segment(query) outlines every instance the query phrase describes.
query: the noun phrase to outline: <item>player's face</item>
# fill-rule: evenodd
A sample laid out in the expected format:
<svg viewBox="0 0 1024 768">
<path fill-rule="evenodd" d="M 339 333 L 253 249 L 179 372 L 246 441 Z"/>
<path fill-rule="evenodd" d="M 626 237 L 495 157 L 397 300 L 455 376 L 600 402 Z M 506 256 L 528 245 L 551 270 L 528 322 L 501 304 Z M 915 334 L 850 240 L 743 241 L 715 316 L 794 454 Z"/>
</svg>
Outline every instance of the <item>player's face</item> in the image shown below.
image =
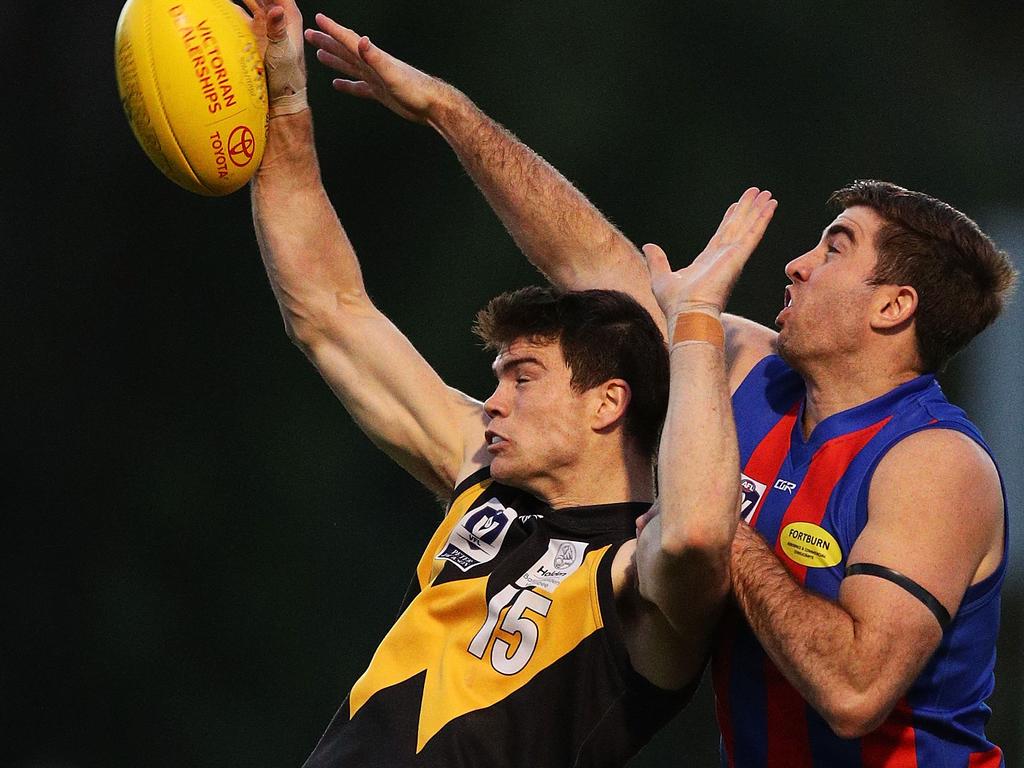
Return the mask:
<svg viewBox="0 0 1024 768">
<path fill-rule="evenodd" d="M 815 247 L 789 263 L 785 270 L 792 283 L 786 288 L 784 307 L 775 321 L 780 328 L 779 353 L 791 364 L 803 364 L 853 352 L 859 349 L 870 333 L 871 300 L 876 288 L 868 284 L 877 261 L 875 237 L 884 222 L 873 209 L 863 206 L 854 206 L 843 211 L 826 229 Z"/>
<path fill-rule="evenodd" d="M 488 451 L 492 457 L 490 472 L 495 479 L 530 491 L 543 498 L 552 487 L 560 486 L 578 462 L 587 431 L 587 398 L 585 393 L 576 393 L 571 386 L 571 372 L 565 362 L 559 342 L 537 344 L 524 340 L 516 340 L 499 354 L 493 366 L 498 382 L 496 389 L 483 405 L 491 420 L 486 434 Z"/>
</svg>

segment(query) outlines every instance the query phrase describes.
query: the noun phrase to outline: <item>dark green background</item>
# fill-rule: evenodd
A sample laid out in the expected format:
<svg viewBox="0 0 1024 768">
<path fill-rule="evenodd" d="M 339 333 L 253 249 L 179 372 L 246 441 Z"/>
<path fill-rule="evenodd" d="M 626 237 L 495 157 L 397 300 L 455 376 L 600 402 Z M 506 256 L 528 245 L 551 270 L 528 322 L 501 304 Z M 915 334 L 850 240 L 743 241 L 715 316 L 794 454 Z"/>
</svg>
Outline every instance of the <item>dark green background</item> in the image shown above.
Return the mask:
<svg viewBox="0 0 1024 768">
<path fill-rule="evenodd" d="M 8 4 L 0 12 L 5 67 L 0 279 L 3 337 L 2 630 L 0 634 L 0 766 L 298 766 L 390 624 L 439 511 L 434 501 L 368 443 L 286 337 L 256 250 L 245 191 L 224 199 L 195 198 L 162 178 L 137 146 L 121 112 L 113 76 L 113 32 L 120 4 Z M 987 222 L 1021 220 L 1024 5 L 967 2 L 817 3 L 390 2 L 304 4 L 307 20 L 323 9 L 402 57 L 455 83 L 573 179 L 636 241 L 660 241 L 679 264 L 700 250 L 727 204 L 750 183 L 769 187 L 782 202 L 770 231 L 736 292 L 733 309 L 769 324 L 782 303 L 783 265 L 812 244 L 831 216 L 823 203 L 831 190 L 857 177 L 881 177 L 930 192 Z M 482 397 L 491 390 L 490 362 L 467 331 L 473 312 L 498 291 L 538 281 L 438 137 L 379 108 L 332 93 L 327 75 L 314 64 L 309 83 L 326 186 L 359 252 L 370 293 L 450 383 Z M 1022 751 L 1022 591 L 1019 558 L 1007 586 L 993 734 L 1014 765 Z M 636 765 L 713 765 L 716 740 L 707 692 Z M 963 400 L 971 367 L 962 363 L 942 379 L 955 400 Z M 997 366 L 1021 356 L 1019 325 L 1003 352 L 974 366 Z M 1020 413 L 997 401 L 987 409 L 989 419 L 1020 422 Z M 1022 461 L 1019 441 L 1004 463 Z"/>
</svg>

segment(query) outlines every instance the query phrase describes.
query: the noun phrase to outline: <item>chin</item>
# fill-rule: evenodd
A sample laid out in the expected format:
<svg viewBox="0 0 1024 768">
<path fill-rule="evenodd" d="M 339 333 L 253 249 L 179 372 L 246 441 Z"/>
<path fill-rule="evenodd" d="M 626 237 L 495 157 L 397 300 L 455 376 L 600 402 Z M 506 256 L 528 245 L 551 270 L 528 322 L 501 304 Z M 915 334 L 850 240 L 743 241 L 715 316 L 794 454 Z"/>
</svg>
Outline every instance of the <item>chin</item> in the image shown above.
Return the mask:
<svg viewBox="0 0 1024 768">
<path fill-rule="evenodd" d="M 499 455 L 493 459 L 490 465 L 489 471 L 492 478 L 507 485 L 514 485 L 517 475 L 511 462 L 508 461 Z"/>
<path fill-rule="evenodd" d="M 494 459 L 490 465 L 489 470 L 492 479 L 505 485 L 519 489 L 531 493 L 536 493 L 521 472 L 517 472 L 513 463 L 506 460 L 499 456 Z"/>
<path fill-rule="evenodd" d="M 793 341 L 792 337 L 786 335 L 783 330 L 777 338 L 777 353 L 789 366 L 795 370 L 800 370 L 805 356 L 800 354 L 799 348 Z"/>
</svg>

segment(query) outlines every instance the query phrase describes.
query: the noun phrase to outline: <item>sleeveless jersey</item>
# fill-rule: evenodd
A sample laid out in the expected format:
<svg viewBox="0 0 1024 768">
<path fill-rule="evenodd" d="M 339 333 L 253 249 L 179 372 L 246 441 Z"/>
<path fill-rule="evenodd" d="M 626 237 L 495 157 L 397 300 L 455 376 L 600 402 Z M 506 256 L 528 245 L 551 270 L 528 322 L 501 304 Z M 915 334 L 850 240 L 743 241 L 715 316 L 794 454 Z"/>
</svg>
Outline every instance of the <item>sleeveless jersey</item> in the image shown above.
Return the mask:
<svg viewBox="0 0 1024 768">
<path fill-rule="evenodd" d="M 993 574 L 968 589 L 956 615 L 926 667 L 879 729 L 859 739 L 839 739 L 774 666 L 741 616 L 733 615 L 724 626 L 713 664 L 717 712 L 722 737 L 722 765 L 764 768 L 999 768 L 1004 765 L 1001 751 L 987 740 L 983 729 L 991 713 L 984 700 L 992 693 L 1001 586 L 1007 562 L 1005 535 L 1003 560 Z M 933 375 L 920 376 L 871 401 L 823 420 L 805 442 L 800 426 L 805 388 L 802 379 L 778 357 L 770 356 L 756 366 L 734 395 L 743 477 L 743 515 L 759 531 L 797 581 L 811 591 L 835 600 L 844 577 L 847 554 L 867 522 L 867 500 L 871 476 L 885 452 L 901 439 L 925 428 L 960 430 L 987 449 L 979 433 L 960 409 L 948 403 Z M 900 563 L 880 563 L 898 569 Z"/>
<path fill-rule="evenodd" d="M 480 767 L 567 768 L 574 766 L 621 766 L 688 700 L 693 688 L 670 693 L 654 686 L 630 667 L 617 617 L 611 583 L 611 562 L 621 543 L 635 537 L 635 521 L 650 505 L 627 503 L 553 510 L 527 493 L 492 481 L 486 468 L 464 481 L 419 563 L 406 606 L 307 761 L 306 768 Z"/>
</svg>

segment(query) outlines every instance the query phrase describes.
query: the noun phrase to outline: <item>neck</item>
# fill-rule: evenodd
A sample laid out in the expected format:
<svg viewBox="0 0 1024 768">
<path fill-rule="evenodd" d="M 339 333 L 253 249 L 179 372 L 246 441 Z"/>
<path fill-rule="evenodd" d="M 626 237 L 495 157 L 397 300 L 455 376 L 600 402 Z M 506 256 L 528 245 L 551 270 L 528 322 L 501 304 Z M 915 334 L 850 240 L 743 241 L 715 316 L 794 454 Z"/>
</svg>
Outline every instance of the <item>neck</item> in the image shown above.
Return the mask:
<svg viewBox="0 0 1024 768">
<path fill-rule="evenodd" d="M 806 397 L 801 427 L 805 440 L 809 437 L 814 428 L 822 421 L 835 414 L 860 405 L 881 396 L 920 375 L 918 371 L 902 366 L 891 366 L 887 369 L 883 366 L 849 357 L 837 365 L 833 360 L 822 366 L 809 366 L 799 371 L 806 384 Z"/>
<path fill-rule="evenodd" d="M 640 502 L 652 502 L 655 496 L 654 475 L 651 461 L 631 449 L 613 456 L 603 456 L 580 462 L 559 476 L 548 477 L 538 482 L 536 487 L 526 489 L 555 509 L 635 501 Z"/>
</svg>

